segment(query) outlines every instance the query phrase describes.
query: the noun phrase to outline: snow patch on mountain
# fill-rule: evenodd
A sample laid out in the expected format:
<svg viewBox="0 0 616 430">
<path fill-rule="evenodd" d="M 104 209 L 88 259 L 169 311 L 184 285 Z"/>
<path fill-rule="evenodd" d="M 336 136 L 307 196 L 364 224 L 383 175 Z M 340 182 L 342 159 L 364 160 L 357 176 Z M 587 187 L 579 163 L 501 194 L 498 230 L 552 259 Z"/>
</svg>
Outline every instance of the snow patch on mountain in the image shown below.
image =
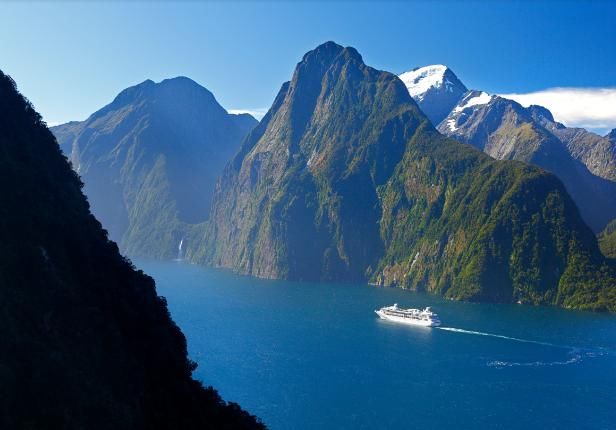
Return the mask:
<svg viewBox="0 0 616 430">
<path fill-rule="evenodd" d="M 463 99 L 461 103 L 455 108 L 453 112 L 456 113 L 460 112 L 470 107 L 475 106 L 488 104 L 492 99 L 494 97 L 485 92 L 480 92 L 479 94 L 471 93 L 472 97 L 467 99 Z"/>
<path fill-rule="evenodd" d="M 451 118 L 447 120 L 447 125 L 449 129 L 451 132 L 455 132 L 458 128 L 456 125 L 456 118 Z"/>
</svg>

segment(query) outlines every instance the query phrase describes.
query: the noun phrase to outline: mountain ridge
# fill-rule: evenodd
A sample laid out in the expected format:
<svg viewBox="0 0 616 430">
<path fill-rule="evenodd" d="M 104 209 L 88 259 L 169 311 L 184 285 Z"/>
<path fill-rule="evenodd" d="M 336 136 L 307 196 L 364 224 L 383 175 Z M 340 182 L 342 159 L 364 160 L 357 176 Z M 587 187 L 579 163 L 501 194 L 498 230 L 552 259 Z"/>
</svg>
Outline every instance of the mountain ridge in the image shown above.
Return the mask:
<svg viewBox="0 0 616 430">
<path fill-rule="evenodd" d="M 515 159 L 537 165 L 554 173 L 561 179 L 579 207 L 586 222 L 598 233 L 616 216 L 616 144 L 610 143 L 608 139 L 580 129 L 568 128 L 556 122 L 547 108 L 535 105 L 525 108 L 515 101 L 476 90 L 469 90 L 461 96 L 444 119 L 434 124 L 441 133 L 465 143 L 471 144 L 496 159 Z M 451 107 L 451 100 L 440 93 L 434 93 L 432 103 L 445 108 Z M 409 89 L 411 97 L 415 93 Z"/>
<path fill-rule="evenodd" d="M 346 281 L 361 280 L 436 293 L 455 299 L 559 305 L 569 307 L 615 310 L 613 270 L 600 254 L 595 237 L 581 219 L 576 208 L 558 178 L 544 171 L 517 161 L 495 161 L 470 146 L 464 145 L 439 135 L 397 76 L 365 66 L 356 50 L 327 43 L 306 54 L 296 68 L 291 81 L 282 86 L 269 112 L 244 142 L 241 150 L 226 168 L 216 190 L 211 219 L 187 254 L 192 261 L 232 269 L 240 273 L 269 278 Z"/>
</svg>

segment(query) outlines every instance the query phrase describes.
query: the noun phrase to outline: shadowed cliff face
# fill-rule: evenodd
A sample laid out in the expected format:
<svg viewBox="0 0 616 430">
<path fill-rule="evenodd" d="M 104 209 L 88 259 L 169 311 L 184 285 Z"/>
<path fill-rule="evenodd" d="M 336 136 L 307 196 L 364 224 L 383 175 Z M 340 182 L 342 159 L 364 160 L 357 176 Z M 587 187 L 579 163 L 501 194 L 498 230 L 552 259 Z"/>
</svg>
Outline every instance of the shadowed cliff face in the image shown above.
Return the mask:
<svg viewBox="0 0 616 430">
<path fill-rule="evenodd" d="M 86 121 L 67 124 L 52 128 L 62 148 L 85 183 L 85 190 L 95 214 L 124 252 L 133 256 L 172 258 L 176 256 L 178 244 L 192 224 L 203 222 L 208 218 L 215 183 L 224 166 L 238 150 L 241 140 L 258 122 L 248 115 L 229 115 L 217 102 L 210 92 L 188 78 L 180 77 L 163 81 L 157 84 L 149 80 L 121 92 L 113 102 L 90 116 Z"/>
<path fill-rule="evenodd" d="M 518 162 L 495 161 L 475 149 L 446 138 L 437 133 L 409 95 L 403 83 L 394 75 L 365 66 L 357 51 L 329 42 L 306 54 L 297 67 L 291 81 L 283 85 L 270 111 L 245 141 L 239 153 L 227 167 L 216 189 L 210 223 L 205 231 L 197 234 L 187 255 L 195 261 L 230 268 L 243 273 L 272 278 L 327 280 L 370 280 L 377 283 L 431 291 L 454 298 L 488 301 L 546 303 L 599 309 L 614 308 L 614 278 L 599 251 L 593 234 L 581 220 L 578 212 L 559 180 L 546 172 Z"/>
<path fill-rule="evenodd" d="M 188 360 L 184 336 L 170 318 L 164 298 L 157 297 L 153 280 L 138 270 L 120 255 L 115 244 L 109 241 L 99 222 L 91 215 L 78 178 L 62 155 L 53 136 L 33 109 L 16 90 L 13 82 L 0 71 L 0 192 L 4 200 L 0 210 L 0 428 L 125 429 L 182 428 L 259 428 L 259 423 L 236 405 L 224 403 L 213 389 L 205 389 L 191 378 L 193 364 Z"/>
</svg>

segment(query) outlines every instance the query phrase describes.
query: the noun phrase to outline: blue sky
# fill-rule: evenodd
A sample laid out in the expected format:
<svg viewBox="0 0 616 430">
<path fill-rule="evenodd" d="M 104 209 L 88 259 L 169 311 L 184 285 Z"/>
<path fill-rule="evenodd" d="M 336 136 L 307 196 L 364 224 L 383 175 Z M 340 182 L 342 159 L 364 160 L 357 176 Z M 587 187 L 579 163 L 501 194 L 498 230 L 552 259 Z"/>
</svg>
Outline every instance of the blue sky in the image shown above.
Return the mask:
<svg viewBox="0 0 616 430">
<path fill-rule="evenodd" d="M 81 120 L 110 101 L 120 90 L 149 78 L 156 81 L 179 75 L 188 76 L 210 89 L 226 109 L 261 109 L 269 107 L 282 82 L 289 79 L 295 65 L 305 52 L 328 40 L 356 47 L 368 65 L 397 73 L 419 66 L 436 63 L 449 65 L 468 87 L 482 89 L 492 93 L 526 94 L 558 87 L 575 88 L 616 88 L 616 2 L 540 2 L 528 0 L 520 2 L 369 2 L 250 2 L 110 3 L 3 3 L 0 18 L 0 68 L 16 80 L 21 90 L 50 123 Z M 616 127 L 616 112 L 604 125 Z"/>
</svg>

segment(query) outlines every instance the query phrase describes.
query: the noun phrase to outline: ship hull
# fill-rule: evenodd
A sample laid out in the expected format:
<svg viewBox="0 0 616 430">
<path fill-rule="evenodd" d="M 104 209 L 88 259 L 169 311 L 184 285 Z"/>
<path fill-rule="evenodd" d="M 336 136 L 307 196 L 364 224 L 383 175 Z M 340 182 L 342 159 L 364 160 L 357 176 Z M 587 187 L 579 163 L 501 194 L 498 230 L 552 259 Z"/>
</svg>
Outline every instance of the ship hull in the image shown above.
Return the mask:
<svg viewBox="0 0 616 430">
<path fill-rule="evenodd" d="M 400 317 L 389 315 L 379 310 L 376 310 L 375 313 L 382 319 L 408 325 L 426 327 L 436 327 L 440 326 L 440 322 L 436 321 L 433 321 L 416 319 Z"/>
</svg>

